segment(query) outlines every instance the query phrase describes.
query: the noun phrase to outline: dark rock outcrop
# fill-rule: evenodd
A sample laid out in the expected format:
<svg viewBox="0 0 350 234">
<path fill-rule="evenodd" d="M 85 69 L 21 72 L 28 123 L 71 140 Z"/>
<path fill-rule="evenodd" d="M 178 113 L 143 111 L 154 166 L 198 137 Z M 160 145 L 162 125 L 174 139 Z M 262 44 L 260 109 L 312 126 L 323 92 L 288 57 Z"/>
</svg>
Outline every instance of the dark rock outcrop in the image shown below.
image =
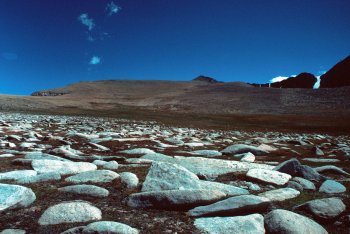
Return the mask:
<svg viewBox="0 0 350 234">
<path fill-rule="evenodd" d="M 60 92 L 44 91 L 37 91 L 35 92 L 34 92 L 30 95 L 33 96 L 59 96 L 67 94 L 67 93 Z"/>
<path fill-rule="evenodd" d="M 198 81 L 210 83 L 220 83 L 220 82 L 213 78 L 204 76 L 202 75 L 201 75 L 196 78 L 192 80 L 194 81 Z"/>
<path fill-rule="evenodd" d="M 279 82 L 271 83 L 271 87 L 276 88 L 313 88 L 314 85 L 317 80 L 317 79 L 313 74 L 307 73 L 302 73 L 295 77 L 291 77 L 285 80 Z"/>
<path fill-rule="evenodd" d="M 350 56 L 349 56 L 337 64 L 336 65 L 323 75 L 322 74 L 321 79 L 320 88 L 334 88 L 346 86 L 350 86 Z"/>
</svg>

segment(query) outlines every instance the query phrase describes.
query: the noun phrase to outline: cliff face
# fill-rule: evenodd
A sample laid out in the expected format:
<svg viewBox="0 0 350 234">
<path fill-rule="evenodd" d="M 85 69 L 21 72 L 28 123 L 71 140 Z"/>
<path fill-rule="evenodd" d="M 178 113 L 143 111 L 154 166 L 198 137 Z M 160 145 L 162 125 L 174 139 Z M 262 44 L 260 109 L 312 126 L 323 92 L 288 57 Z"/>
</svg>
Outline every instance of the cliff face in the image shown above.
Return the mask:
<svg viewBox="0 0 350 234">
<path fill-rule="evenodd" d="M 349 56 L 337 64 L 336 65 L 323 75 L 322 74 L 321 79 L 320 88 L 333 88 L 346 86 L 350 86 L 350 56 Z"/>
<path fill-rule="evenodd" d="M 313 88 L 314 85 L 317 80 L 317 79 L 313 74 L 307 73 L 302 73 L 295 77 L 291 77 L 285 80 L 278 82 L 273 83 L 272 82 L 271 87 L 278 88 Z"/>
</svg>

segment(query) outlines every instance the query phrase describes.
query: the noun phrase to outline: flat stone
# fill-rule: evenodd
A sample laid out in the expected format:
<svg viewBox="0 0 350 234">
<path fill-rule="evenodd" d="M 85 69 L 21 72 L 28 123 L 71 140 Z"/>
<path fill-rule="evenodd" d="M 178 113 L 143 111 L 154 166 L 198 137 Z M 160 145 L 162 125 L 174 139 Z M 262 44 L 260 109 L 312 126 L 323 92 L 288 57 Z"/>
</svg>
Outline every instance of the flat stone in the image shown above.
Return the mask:
<svg viewBox="0 0 350 234">
<path fill-rule="evenodd" d="M 107 170 L 97 170 L 95 171 L 88 171 L 77 174 L 69 177 L 65 179 L 67 182 L 78 183 L 108 183 L 113 181 L 114 180 L 119 178 L 120 177 L 119 174 L 113 171 Z"/>
<path fill-rule="evenodd" d="M 25 234 L 26 232 L 25 230 L 19 229 L 6 229 L 2 231 L 1 230 L 0 234 Z"/>
<path fill-rule="evenodd" d="M 192 151 L 192 153 L 205 156 L 208 157 L 217 157 L 222 156 L 222 153 L 216 150 L 195 150 L 197 151 Z"/>
<path fill-rule="evenodd" d="M 65 202 L 54 205 L 50 207 L 46 210 L 44 212 L 39 219 L 38 223 L 41 225 L 51 225 L 67 223 L 73 223 L 88 222 L 102 219 L 102 213 L 97 207 L 93 206 L 89 203 L 84 201 L 68 201 L 70 202 Z"/>
<path fill-rule="evenodd" d="M 267 191 L 263 193 L 260 193 L 259 196 L 264 197 L 272 201 L 282 201 L 294 198 L 300 195 L 300 193 L 298 190 L 291 188 L 282 188 L 278 189 Z"/>
<path fill-rule="evenodd" d="M 303 234 L 307 233 L 318 234 L 327 234 L 328 232 L 320 225 L 311 219 L 308 218 L 290 211 L 279 209 L 277 209 L 272 211 L 265 216 L 265 226 L 268 233 L 274 234 L 278 234 L 282 233 L 287 234 Z"/>
<path fill-rule="evenodd" d="M 308 190 L 315 191 L 316 189 L 316 188 L 313 182 L 310 181 L 306 179 L 299 177 L 293 177 L 292 180 L 300 184 L 303 188 L 303 190 Z"/>
<path fill-rule="evenodd" d="M 90 185 L 82 184 L 83 185 L 78 185 L 66 186 L 58 189 L 59 191 L 69 193 L 77 194 L 82 195 L 86 195 L 99 198 L 106 197 L 109 195 L 109 191 L 107 189 L 99 187 L 94 185 Z"/>
<path fill-rule="evenodd" d="M 346 192 L 346 187 L 340 183 L 333 180 L 327 180 L 320 186 L 319 191 L 320 192 L 331 194 L 338 193 L 342 193 Z"/>
<path fill-rule="evenodd" d="M 54 160 L 34 160 L 33 159 L 32 164 L 33 169 L 39 173 L 57 172 L 62 175 L 66 175 L 75 174 L 88 171 L 93 171 L 97 169 L 97 166 L 91 163 L 83 162 L 66 162 Z"/>
<path fill-rule="evenodd" d="M 254 213 L 261 212 L 265 211 L 270 203 L 269 199 L 253 195 L 244 195 L 240 196 L 233 197 L 205 206 L 200 206 L 193 209 L 189 211 L 189 215 L 196 217 L 207 216 L 234 216 Z"/>
<path fill-rule="evenodd" d="M 249 178 L 258 180 L 263 182 L 272 184 L 277 185 L 283 185 L 287 183 L 291 178 L 292 177 L 288 174 L 282 173 L 277 171 L 261 169 L 250 169 L 247 174 L 246 174 Z"/>
<path fill-rule="evenodd" d="M 242 162 L 254 162 L 255 160 L 255 155 L 249 152 L 247 153 L 243 154 L 245 155 L 239 160 Z"/>
<path fill-rule="evenodd" d="M 17 180 L 29 177 L 36 176 L 37 174 L 38 173 L 34 170 L 15 170 L 17 171 L 12 171 L 8 172 L 0 173 L 0 180 Z"/>
<path fill-rule="evenodd" d="M 217 190 L 223 192 L 228 196 L 233 196 L 244 195 L 249 194 L 249 191 L 243 188 L 237 187 L 232 185 L 216 182 L 207 181 L 203 180 L 200 180 L 199 182 L 201 189 L 213 190 Z"/>
<path fill-rule="evenodd" d="M 264 234 L 265 232 L 264 223 L 264 219 L 262 215 L 258 214 L 251 214 L 253 215 L 241 216 L 231 217 L 197 218 L 194 223 L 195 227 L 200 231 L 204 233 L 213 234 L 231 234 L 235 233 L 246 234 Z"/>
<path fill-rule="evenodd" d="M 341 199 L 334 197 L 330 198 L 318 199 L 310 201 L 296 207 L 295 206 L 295 210 L 299 210 L 307 212 L 307 213 L 312 215 L 316 220 L 323 221 L 332 221 L 345 211 L 346 207 L 344 203 L 343 203 Z"/>
<path fill-rule="evenodd" d="M 127 188 L 137 188 L 139 183 L 139 180 L 136 174 L 129 172 L 124 172 L 120 173 L 121 182 L 126 185 Z"/>
<path fill-rule="evenodd" d="M 194 207 L 208 204 L 213 203 L 223 198 L 227 195 L 224 193 L 219 191 L 209 190 L 165 190 L 163 191 L 158 191 L 137 193 L 133 194 L 128 197 L 127 202 L 128 206 L 136 208 L 152 208 L 156 209 L 179 210 L 187 210 Z"/>
<path fill-rule="evenodd" d="M 231 155 L 235 154 L 239 154 L 251 152 L 253 154 L 257 156 L 263 155 L 267 155 L 269 152 L 258 148 L 258 147 L 242 144 L 237 144 L 226 147 L 223 151 L 222 149 L 221 153 L 227 154 L 231 154 Z"/>
<path fill-rule="evenodd" d="M 314 168 L 317 172 L 321 173 L 325 172 L 329 172 L 338 174 L 345 175 L 349 176 L 350 174 L 342 169 L 336 166 L 332 165 L 324 165 L 326 166 L 322 166 Z"/>
<path fill-rule="evenodd" d="M 74 227 L 67 230 L 59 234 L 82 234 L 83 229 L 87 226 L 77 226 L 79 227 Z"/>
<path fill-rule="evenodd" d="M 53 181 L 57 181 L 61 180 L 61 175 L 57 172 L 50 172 L 48 173 L 38 174 L 34 176 L 27 177 L 21 178 L 17 180 L 17 183 L 24 184 L 37 183 L 42 182 Z"/>
<path fill-rule="evenodd" d="M 304 161 L 314 162 L 325 163 L 329 163 L 340 162 L 340 160 L 339 159 L 323 158 L 303 158 Z"/>
<path fill-rule="evenodd" d="M 300 192 L 302 192 L 304 190 L 302 184 L 301 186 L 298 182 L 291 180 L 290 180 L 287 185 L 288 188 L 292 188 L 299 191 Z"/>
<path fill-rule="evenodd" d="M 138 230 L 127 225 L 122 223 L 110 221 L 100 221 L 96 222 L 93 222 L 88 225 L 82 230 L 82 234 L 93 234 L 97 233 L 104 234 L 102 233 L 115 234 L 138 234 L 139 232 Z"/>
<path fill-rule="evenodd" d="M 145 148 L 137 148 L 135 149 L 124 150 L 120 152 L 122 153 L 129 154 L 154 154 L 155 152 L 153 150 Z"/>
<path fill-rule="evenodd" d="M 29 188 L 23 187 L 24 186 L 5 184 L 0 184 L 0 211 L 4 211 L 9 209 L 22 208 L 30 206 L 36 199 L 36 197 L 33 191 Z"/>
<path fill-rule="evenodd" d="M 60 157 L 53 155 L 48 154 L 38 151 L 36 152 L 30 152 L 26 154 L 24 158 L 26 159 L 37 160 L 54 160 L 70 162 L 72 161 L 61 157 Z"/>
</svg>

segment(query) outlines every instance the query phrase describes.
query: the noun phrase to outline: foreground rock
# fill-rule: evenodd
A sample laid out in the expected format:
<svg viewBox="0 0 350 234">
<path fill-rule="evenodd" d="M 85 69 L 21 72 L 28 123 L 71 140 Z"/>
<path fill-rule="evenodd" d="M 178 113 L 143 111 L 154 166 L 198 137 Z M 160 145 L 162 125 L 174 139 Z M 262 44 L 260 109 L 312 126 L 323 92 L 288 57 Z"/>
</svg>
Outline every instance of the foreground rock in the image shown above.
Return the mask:
<svg viewBox="0 0 350 234">
<path fill-rule="evenodd" d="M 346 187 L 340 183 L 333 180 L 327 180 L 320 186 L 319 191 L 320 192 L 327 193 L 329 194 L 342 193 L 346 191 Z"/>
<path fill-rule="evenodd" d="M 324 234 L 328 233 L 323 227 L 314 221 L 304 216 L 295 213 L 290 211 L 279 209 L 277 209 L 272 211 L 265 216 L 265 222 L 266 228 L 268 233 L 275 234 L 283 233 L 286 234 L 303 234 L 307 233 L 314 234 Z"/>
<path fill-rule="evenodd" d="M 33 159 L 32 164 L 33 169 L 39 173 L 42 173 L 57 172 L 61 175 L 66 175 L 75 174 L 87 171 L 93 171 L 97 169 L 97 166 L 91 163 L 83 162 L 69 162 L 53 160 L 34 160 Z"/>
<path fill-rule="evenodd" d="M 306 212 L 310 214 L 316 219 L 322 221 L 331 221 L 345 211 L 346 207 L 344 203 L 343 203 L 341 199 L 333 197 L 334 198 L 330 198 L 318 199 L 310 201 L 296 207 L 294 208 L 297 210 L 301 210 Z"/>
<path fill-rule="evenodd" d="M 162 162 L 154 162 L 151 167 L 147 175 L 142 187 L 143 192 L 151 191 L 174 190 L 195 189 L 216 190 L 221 191 L 231 196 L 238 195 L 248 194 L 249 192 L 247 190 L 230 185 L 215 182 L 205 181 L 201 181 L 196 175 L 185 168 L 179 165 Z"/>
<path fill-rule="evenodd" d="M 251 153 L 257 156 L 263 155 L 267 155 L 269 152 L 261 149 L 257 147 L 243 144 L 237 144 L 226 147 L 223 151 L 222 149 L 221 153 L 234 155 L 235 154 L 241 154 L 250 152 Z"/>
<path fill-rule="evenodd" d="M 58 189 L 59 191 L 69 193 L 77 194 L 82 195 L 86 195 L 99 198 L 106 197 L 109 195 L 109 191 L 106 189 L 93 185 L 87 185 L 84 184 L 80 185 L 75 185 L 63 187 Z"/>
<path fill-rule="evenodd" d="M 88 225 L 82 230 L 82 234 L 93 234 L 97 233 L 104 234 L 102 233 L 115 234 L 138 234 L 139 232 L 138 230 L 127 225 L 122 223 L 110 221 L 97 221 L 99 222 L 94 222 Z"/>
<path fill-rule="evenodd" d="M 264 197 L 272 201 L 282 201 L 294 198 L 300 195 L 300 193 L 298 190 L 291 188 L 280 188 L 282 189 L 277 189 L 264 192 L 265 193 L 260 193 L 259 196 Z"/>
<path fill-rule="evenodd" d="M 138 187 L 139 181 L 139 180 L 136 174 L 129 172 L 123 172 L 121 173 L 120 174 L 121 182 L 126 185 L 127 188 L 134 188 Z"/>
<path fill-rule="evenodd" d="M 283 185 L 287 183 L 291 178 L 291 176 L 287 174 L 276 171 L 261 169 L 252 169 L 248 171 L 247 176 L 248 177 L 259 181 L 276 185 Z"/>
<path fill-rule="evenodd" d="M 200 231 L 204 233 L 215 234 L 230 234 L 234 233 L 249 234 L 264 234 L 265 232 L 264 223 L 264 219 L 262 215 L 258 214 L 254 214 L 250 215 L 244 216 L 229 217 L 225 217 L 203 218 L 197 218 L 194 223 L 195 227 Z"/>
<path fill-rule="evenodd" d="M 36 200 L 36 197 L 33 191 L 29 188 L 23 187 L 24 186 L 5 184 L 0 184 L 0 211 L 11 209 L 28 207 L 30 205 Z"/>
<path fill-rule="evenodd" d="M 84 201 L 71 201 L 69 202 L 64 202 L 50 207 L 43 213 L 38 222 L 41 225 L 50 225 L 68 223 L 73 223 L 86 222 L 98 220 L 102 219 L 102 212 L 98 208 L 93 206 L 89 203 Z"/>
<path fill-rule="evenodd" d="M 210 205 L 197 207 L 189 211 L 190 215 L 195 217 L 208 216 L 233 216 L 238 215 L 255 213 L 264 211 L 270 203 L 269 199 L 253 195 L 243 195 L 229 198 L 215 203 Z"/>
<path fill-rule="evenodd" d="M 78 183 L 107 183 L 111 182 L 116 179 L 120 177 L 119 174 L 113 171 L 107 170 L 98 170 L 94 171 L 91 171 L 83 172 L 73 176 L 71 176 L 67 178 L 66 179 L 67 182 Z"/>
<path fill-rule="evenodd" d="M 133 194 L 128 197 L 127 202 L 128 206 L 136 208 L 146 208 L 178 210 L 187 210 L 194 207 L 213 203 L 221 199 L 225 198 L 226 194 L 222 192 L 218 191 L 208 190 L 166 190 L 164 191 L 160 191 L 137 193 Z"/>
</svg>

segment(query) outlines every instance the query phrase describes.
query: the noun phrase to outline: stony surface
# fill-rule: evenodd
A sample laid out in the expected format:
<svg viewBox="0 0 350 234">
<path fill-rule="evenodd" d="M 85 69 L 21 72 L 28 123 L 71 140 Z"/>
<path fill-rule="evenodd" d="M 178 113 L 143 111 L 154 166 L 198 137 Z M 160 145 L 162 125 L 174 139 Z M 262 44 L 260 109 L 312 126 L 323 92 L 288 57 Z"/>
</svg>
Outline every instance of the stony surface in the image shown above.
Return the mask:
<svg viewBox="0 0 350 234">
<path fill-rule="evenodd" d="M 215 203 L 210 205 L 197 207 L 189 211 L 189 215 L 196 217 L 207 216 L 234 216 L 238 215 L 255 213 L 264 211 L 270 203 L 270 200 L 266 198 L 253 195 L 243 195 L 229 198 Z"/>
<path fill-rule="evenodd" d="M 91 205 L 90 203 L 82 201 L 72 201 L 70 202 L 66 202 L 54 205 L 50 207 L 43 213 L 38 222 L 41 225 L 49 225 L 69 223 L 77 223 L 98 220 L 102 219 L 102 215 L 101 211 L 97 208 Z"/>
<path fill-rule="evenodd" d="M 33 191 L 29 188 L 23 187 L 24 186 L 5 184 L 0 184 L 0 211 L 4 211 L 8 209 L 10 209 L 21 208 L 30 206 L 35 200 L 36 196 Z"/>
<path fill-rule="evenodd" d="M 233 131 L 169 126 L 150 121 L 136 121 L 106 118 L 1 113 L 0 118 L 0 181 L 11 186 L 25 185 L 30 199 L 26 199 L 15 209 L 6 208 L 1 213 L 0 225 L 1 229 L 17 229 L 24 230 L 28 233 L 80 233 L 101 215 L 105 221 L 96 223 L 103 230 L 106 225 L 113 226 L 114 222 L 125 224 L 144 233 L 199 233 L 204 230 L 220 230 L 224 233 L 231 233 L 235 230 L 239 233 L 264 233 L 262 216 L 274 211 L 284 209 L 312 218 L 321 224 L 331 233 L 349 233 L 350 195 L 346 190 L 350 185 L 350 137 L 346 135 L 332 135 L 316 133 L 264 132 L 237 130 Z M 188 209 L 222 214 L 228 211 L 230 216 L 204 218 L 200 225 L 202 219 L 189 215 Z M 61 206 L 62 211 L 51 213 L 52 222 L 63 222 L 56 225 L 39 225 L 40 216 L 57 206 Z M 305 231 L 309 225 L 304 216 L 289 216 L 297 220 L 298 231 Z M 220 153 L 232 145 L 244 145 L 245 153 Z M 264 154 L 256 154 L 255 161 L 242 159 L 245 155 L 251 155 L 253 150 L 263 150 Z M 82 203 L 90 208 L 76 207 L 72 209 L 63 205 L 68 203 Z M 254 170 L 266 172 L 259 175 L 259 179 L 249 176 Z M 277 176 L 280 171 L 288 175 L 283 181 Z M 11 197 L 0 202 L 10 204 L 15 196 L 5 195 Z M 316 147 L 323 151 L 324 155 L 316 155 Z M 132 200 L 135 207 L 126 204 Z M 252 218 L 245 217 L 260 217 L 259 222 Z M 334 191 L 339 191 L 328 201 Z M 76 201 L 81 198 L 89 202 Z M 89 221 L 79 221 L 85 217 Z M 266 196 L 270 200 L 265 204 Z M 291 190 L 296 187 L 299 191 Z"/>
<path fill-rule="evenodd" d="M 236 233 L 249 234 L 264 234 L 265 232 L 264 223 L 264 219 L 262 215 L 258 214 L 253 214 L 251 215 L 243 216 L 229 217 L 197 218 L 194 223 L 195 227 L 204 233 L 215 234 L 219 234 L 217 233 L 224 234 Z"/>
<path fill-rule="evenodd" d="M 255 179 L 264 182 L 276 185 L 283 185 L 287 183 L 291 178 L 291 176 L 287 174 L 276 171 L 261 169 L 252 169 L 248 171 L 247 176 L 248 177 L 252 179 Z"/>
<path fill-rule="evenodd" d="M 128 206 L 136 208 L 146 208 L 163 209 L 186 210 L 198 206 L 210 204 L 215 202 L 221 199 L 225 198 L 226 194 L 222 192 L 213 190 L 166 190 L 164 191 L 158 191 L 138 193 L 133 194 L 128 197 L 127 202 Z"/>
<path fill-rule="evenodd" d="M 314 221 L 304 216 L 294 213 L 290 211 L 279 209 L 277 209 L 272 211 L 265 216 L 265 220 L 266 228 L 268 233 L 272 233 L 299 234 L 311 233 L 324 234 L 328 233 L 323 227 Z"/>
</svg>

